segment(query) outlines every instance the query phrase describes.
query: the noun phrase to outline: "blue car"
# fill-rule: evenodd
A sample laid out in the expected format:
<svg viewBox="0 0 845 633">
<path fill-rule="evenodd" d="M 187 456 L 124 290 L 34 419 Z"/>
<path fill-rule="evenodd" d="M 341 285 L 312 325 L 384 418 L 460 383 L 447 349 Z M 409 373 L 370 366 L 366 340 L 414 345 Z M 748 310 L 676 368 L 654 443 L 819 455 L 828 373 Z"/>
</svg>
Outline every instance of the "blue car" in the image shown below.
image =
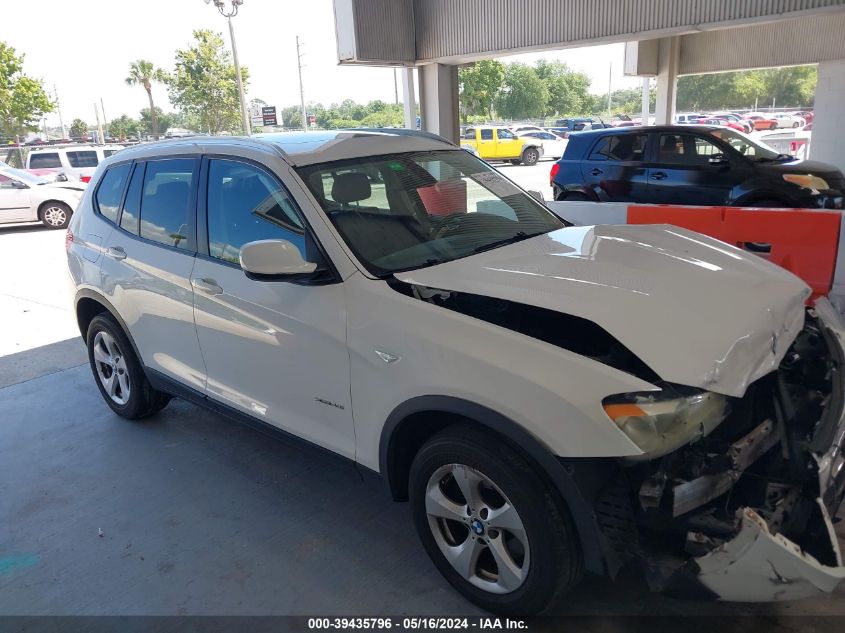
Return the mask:
<svg viewBox="0 0 845 633">
<path fill-rule="evenodd" d="M 842 208 L 845 183 L 842 172 L 832 165 L 799 159 L 787 154 L 780 154 L 737 131 L 725 127 L 681 125 L 615 128 L 583 132 L 571 135 L 563 157 L 553 165 L 550 176 L 555 200 L 610 201 L 656 204 L 814 208 Z"/>
</svg>

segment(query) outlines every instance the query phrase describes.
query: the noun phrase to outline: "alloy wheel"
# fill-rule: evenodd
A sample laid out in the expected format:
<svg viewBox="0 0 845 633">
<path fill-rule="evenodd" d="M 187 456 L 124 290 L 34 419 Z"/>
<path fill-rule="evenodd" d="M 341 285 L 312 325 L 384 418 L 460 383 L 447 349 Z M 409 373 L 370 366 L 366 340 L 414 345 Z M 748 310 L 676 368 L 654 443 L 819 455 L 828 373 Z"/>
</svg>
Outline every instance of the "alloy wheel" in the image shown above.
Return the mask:
<svg viewBox="0 0 845 633">
<path fill-rule="evenodd" d="M 501 594 L 513 592 L 526 581 L 530 564 L 530 549 L 524 524 L 516 509 L 499 487 L 488 477 L 479 471 L 466 465 L 453 463 L 441 466 L 431 475 L 426 488 L 425 504 L 428 523 L 437 546 L 454 569 L 471 584 L 487 592 Z"/>
<path fill-rule="evenodd" d="M 129 400 L 131 388 L 126 360 L 115 339 L 107 331 L 98 331 L 93 342 L 93 351 L 94 361 L 98 377 L 102 386 L 112 401 L 119 405 L 125 405 Z"/>
<path fill-rule="evenodd" d="M 44 219 L 49 225 L 57 227 L 64 225 L 67 219 L 67 214 L 63 208 L 56 206 L 50 206 L 44 212 Z"/>
</svg>

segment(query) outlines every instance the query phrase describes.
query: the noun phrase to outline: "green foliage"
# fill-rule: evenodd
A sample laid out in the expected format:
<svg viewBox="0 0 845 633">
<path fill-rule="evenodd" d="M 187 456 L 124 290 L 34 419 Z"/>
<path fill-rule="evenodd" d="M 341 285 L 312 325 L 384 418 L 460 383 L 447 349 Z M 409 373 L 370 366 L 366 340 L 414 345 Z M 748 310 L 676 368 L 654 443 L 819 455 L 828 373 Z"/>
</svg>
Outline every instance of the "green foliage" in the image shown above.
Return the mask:
<svg viewBox="0 0 845 633">
<path fill-rule="evenodd" d="M 817 75 L 816 66 L 789 67 L 681 77 L 678 82 L 677 109 L 681 111 L 690 110 L 714 110 L 734 108 L 750 108 L 757 102 L 759 107 L 770 106 L 774 100 L 776 106 L 790 107 L 809 106 L 813 104 Z"/>
<path fill-rule="evenodd" d="M 168 82 L 168 76 L 163 70 L 155 68 L 154 64 L 146 60 L 138 60 L 130 64 L 130 70 L 129 74 L 125 80 L 128 85 L 142 85 L 147 93 L 149 104 L 149 110 L 153 112 L 151 127 L 151 132 L 154 136 L 158 136 L 161 130 L 157 119 L 155 115 L 157 109 L 154 104 L 152 93 L 152 81 L 164 83 Z"/>
<path fill-rule="evenodd" d="M 519 63 L 513 63 L 506 66 L 502 89 L 495 101 L 496 111 L 503 117 L 514 120 L 521 119 L 539 118 L 544 115 L 550 94 L 546 84 L 538 75 L 535 69 L 525 64 Z"/>
<path fill-rule="evenodd" d="M 574 116 L 588 111 L 592 104 L 592 98 L 589 92 L 590 80 L 586 74 L 572 71 L 565 63 L 541 59 L 535 65 L 536 74 L 547 86 L 549 93 L 549 99 L 543 115 L 548 117 L 565 116 Z"/>
<path fill-rule="evenodd" d="M 108 126 L 109 133 L 112 137 L 120 139 L 125 139 L 132 136 L 136 136 L 139 132 L 140 125 L 138 121 L 129 117 L 125 114 L 120 117 L 111 121 Z"/>
<path fill-rule="evenodd" d="M 496 60 L 483 60 L 470 66 L 459 69 L 459 82 L 461 115 L 465 122 L 470 115 L 485 114 L 488 118 L 493 119 L 493 102 L 500 91 L 504 80 L 505 70 L 505 65 Z"/>
<path fill-rule="evenodd" d="M 39 81 L 23 74 L 23 55 L 18 55 L 14 49 L 0 40 L 0 134 L 11 137 L 23 135 L 28 131 L 38 130 L 39 121 L 44 114 L 53 110 L 53 104 Z"/>
<path fill-rule="evenodd" d="M 215 133 L 225 130 L 241 130 L 239 97 L 234 66 L 229 53 L 220 34 L 209 30 L 197 30 L 193 32 L 195 42 L 193 46 L 176 52 L 175 71 L 168 81 L 170 101 L 185 113 L 198 119 L 200 130 Z M 245 91 L 248 80 L 248 69 L 241 67 L 241 75 Z"/>
<path fill-rule="evenodd" d="M 170 127 L 174 127 L 173 121 L 175 116 L 171 113 L 165 113 L 157 106 L 155 106 L 154 113 L 155 119 L 158 123 L 158 133 L 162 134 L 166 132 Z M 154 130 L 153 119 L 149 108 L 145 108 L 140 111 L 139 129 L 142 134 L 155 134 Z"/>
<path fill-rule="evenodd" d="M 76 117 L 71 124 L 69 133 L 72 138 L 86 136 L 88 129 L 88 125 L 82 120 Z"/>
<path fill-rule="evenodd" d="M 301 128 L 302 123 L 301 118 L 301 106 L 297 105 L 283 107 L 280 112 L 282 124 L 287 127 L 294 128 Z"/>
</svg>

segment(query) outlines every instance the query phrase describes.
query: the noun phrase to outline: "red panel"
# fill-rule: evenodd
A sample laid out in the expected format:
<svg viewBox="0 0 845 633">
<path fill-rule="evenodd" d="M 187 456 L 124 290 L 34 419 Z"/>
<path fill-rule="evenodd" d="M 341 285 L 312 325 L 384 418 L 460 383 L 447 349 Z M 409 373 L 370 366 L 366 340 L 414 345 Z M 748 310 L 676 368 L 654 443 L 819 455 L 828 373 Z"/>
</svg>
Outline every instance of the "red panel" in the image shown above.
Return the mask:
<svg viewBox="0 0 845 633">
<path fill-rule="evenodd" d="M 431 186 L 421 187 L 416 190 L 428 214 L 436 216 L 440 216 L 467 212 L 467 182 L 462 179 L 441 181 Z"/>
<path fill-rule="evenodd" d="M 838 249 L 841 215 L 840 211 L 779 209 L 759 209 L 728 207 L 691 207 L 659 205 L 655 206 L 629 206 L 628 211 L 628 224 L 671 224 L 699 232 L 741 248 L 748 242 L 771 243 L 771 252 L 764 256 L 802 278 L 813 290 L 813 299 L 829 292 L 832 284 Z"/>
</svg>

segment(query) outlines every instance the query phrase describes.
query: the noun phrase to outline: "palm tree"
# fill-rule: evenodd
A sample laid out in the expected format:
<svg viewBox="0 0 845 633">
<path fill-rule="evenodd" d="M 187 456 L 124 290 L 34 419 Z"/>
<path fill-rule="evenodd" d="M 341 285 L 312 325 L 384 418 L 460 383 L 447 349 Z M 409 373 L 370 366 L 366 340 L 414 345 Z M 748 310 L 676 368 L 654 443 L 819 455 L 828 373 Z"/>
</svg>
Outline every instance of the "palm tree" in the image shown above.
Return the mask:
<svg viewBox="0 0 845 633">
<path fill-rule="evenodd" d="M 153 136 L 157 138 L 159 133 L 157 116 L 152 95 L 151 88 L 153 81 L 164 82 L 167 80 L 167 75 L 163 70 L 155 68 L 152 62 L 145 60 L 138 60 L 131 63 L 129 75 L 125 80 L 128 85 L 133 86 L 139 84 L 143 86 L 148 95 Z"/>
</svg>

